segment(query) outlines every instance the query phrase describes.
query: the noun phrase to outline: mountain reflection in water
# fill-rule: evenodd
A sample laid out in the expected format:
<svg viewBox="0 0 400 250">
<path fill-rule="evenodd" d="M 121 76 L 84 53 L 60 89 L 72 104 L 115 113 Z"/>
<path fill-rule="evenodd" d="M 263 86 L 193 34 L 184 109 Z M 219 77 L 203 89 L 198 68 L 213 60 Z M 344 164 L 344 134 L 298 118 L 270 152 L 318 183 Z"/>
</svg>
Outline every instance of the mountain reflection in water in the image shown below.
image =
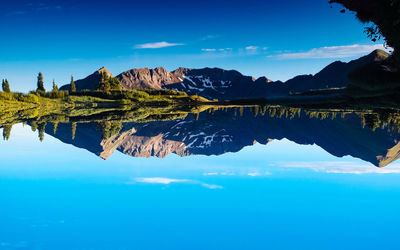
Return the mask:
<svg viewBox="0 0 400 250">
<path fill-rule="evenodd" d="M 135 157 L 149 157 L 154 156 L 162 158 L 172 153 L 182 156 L 199 155 L 221 155 L 228 152 L 237 152 L 246 147 L 257 143 L 266 144 L 273 140 L 280 140 L 285 138 L 298 144 L 307 145 L 315 144 L 337 157 L 341 157 L 349 155 L 371 163 L 379 167 L 383 167 L 400 158 L 400 136 L 396 124 L 396 114 L 382 112 L 378 114 L 373 113 L 305 111 L 300 109 L 285 109 L 270 107 L 260 107 L 256 106 L 248 108 L 233 108 L 213 109 L 197 114 L 190 114 L 183 118 L 173 120 L 144 122 L 122 122 L 114 120 L 108 120 L 92 122 L 54 122 L 38 123 L 34 121 L 27 121 L 34 131 L 39 130 L 39 138 L 43 141 L 44 133 L 53 136 L 63 142 L 89 151 L 104 159 L 108 158 L 117 150 L 127 155 Z M 5 138 L 9 137 L 11 127 L 4 126 L 3 134 Z"/>
</svg>

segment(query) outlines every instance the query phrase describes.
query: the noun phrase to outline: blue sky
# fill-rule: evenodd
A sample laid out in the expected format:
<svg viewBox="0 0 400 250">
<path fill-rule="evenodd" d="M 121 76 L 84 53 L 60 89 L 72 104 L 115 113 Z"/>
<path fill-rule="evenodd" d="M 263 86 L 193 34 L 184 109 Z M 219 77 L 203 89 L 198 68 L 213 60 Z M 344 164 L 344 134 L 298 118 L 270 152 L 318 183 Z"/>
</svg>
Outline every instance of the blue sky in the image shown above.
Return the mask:
<svg viewBox="0 0 400 250">
<path fill-rule="evenodd" d="M 0 15 L 0 28 L 2 36 L 0 40 L 0 78 L 8 78 L 13 89 L 26 91 L 35 87 L 36 75 L 40 70 L 44 73 L 46 85 L 49 89 L 53 77 L 59 85 L 69 82 L 70 74 L 78 79 L 86 76 L 104 65 L 115 75 L 132 68 L 164 66 L 169 70 L 173 70 L 180 66 L 193 68 L 210 67 L 219 67 L 227 69 L 235 69 L 247 75 L 258 77 L 264 75 L 274 80 L 285 80 L 299 74 L 315 73 L 331 62 L 339 59 L 347 61 L 365 54 L 380 46 L 369 41 L 363 32 L 363 25 L 350 14 L 341 14 L 339 6 L 330 7 L 327 0 L 283 1 L 224 1 L 128 1 L 116 0 L 112 2 L 90 1 L 7 1 L 3 3 Z"/>
</svg>

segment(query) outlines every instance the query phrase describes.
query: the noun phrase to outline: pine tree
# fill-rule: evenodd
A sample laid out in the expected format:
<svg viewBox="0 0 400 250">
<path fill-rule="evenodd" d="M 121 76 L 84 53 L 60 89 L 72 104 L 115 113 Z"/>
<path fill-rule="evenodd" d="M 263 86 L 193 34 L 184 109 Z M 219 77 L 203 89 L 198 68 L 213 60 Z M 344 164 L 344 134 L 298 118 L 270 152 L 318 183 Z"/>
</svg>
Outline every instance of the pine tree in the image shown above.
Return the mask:
<svg viewBox="0 0 400 250">
<path fill-rule="evenodd" d="M 31 129 L 34 133 L 36 131 L 38 126 L 36 121 L 32 121 L 30 125 L 31 127 Z"/>
<path fill-rule="evenodd" d="M 7 125 L 3 127 L 3 139 L 5 140 L 9 140 L 12 127 L 12 125 Z"/>
<path fill-rule="evenodd" d="M 75 138 L 76 131 L 77 127 L 77 123 L 76 122 L 72 122 L 71 125 L 71 137 L 73 141 Z"/>
<path fill-rule="evenodd" d="M 107 91 L 111 88 L 110 87 L 107 80 L 107 76 L 105 72 L 104 71 L 101 75 L 101 78 L 99 83 L 97 87 L 97 90 L 106 91 Z"/>
<path fill-rule="evenodd" d="M 37 91 L 44 92 L 45 92 L 44 84 L 43 75 L 40 71 L 38 75 L 37 87 Z"/>
<path fill-rule="evenodd" d="M 3 91 L 8 93 L 11 92 L 10 89 L 9 83 L 7 79 L 5 80 L 3 80 L 2 83 L 2 87 Z"/>
<path fill-rule="evenodd" d="M 56 134 L 59 123 L 60 122 L 54 122 L 53 125 L 53 134 L 55 135 Z"/>
<path fill-rule="evenodd" d="M 38 135 L 41 142 L 44 140 L 45 132 L 45 130 L 47 123 L 46 122 L 38 124 Z"/>
<path fill-rule="evenodd" d="M 58 92 L 58 87 L 55 83 L 55 81 L 53 78 L 53 86 L 52 91 L 54 92 Z"/>
<path fill-rule="evenodd" d="M 71 76 L 70 91 L 72 92 L 76 92 L 76 87 L 73 76 Z"/>
<path fill-rule="evenodd" d="M 102 72 L 101 75 L 100 82 L 97 84 L 96 89 L 97 90 L 105 91 L 114 90 L 119 90 L 122 88 L 121 84 L 118 79 L 115 78 L 108 75 L 107 74 L 106 72 Z"/>
</svg>

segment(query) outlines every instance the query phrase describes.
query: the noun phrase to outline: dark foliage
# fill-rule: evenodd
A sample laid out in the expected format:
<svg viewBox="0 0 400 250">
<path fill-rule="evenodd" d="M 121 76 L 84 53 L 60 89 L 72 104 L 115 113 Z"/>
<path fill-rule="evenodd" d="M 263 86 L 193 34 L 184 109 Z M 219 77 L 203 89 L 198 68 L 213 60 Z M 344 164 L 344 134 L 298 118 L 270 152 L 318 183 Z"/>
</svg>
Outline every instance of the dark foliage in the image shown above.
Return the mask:
<svg viewBox="0 0 400 250">
<path fill-rule="evenodd" d="M 58 87 L 55 82 L 55 80 L 53 80 L 53 83 L 52 92 L 58 92 Z"/>
<path fill-rule="evenodd" d="M 76 92 L 76 87 L 73 76 L 71 76 L 70 89 L 71 92 Z"/>
<path fill-rule="evenodd" d="M 3 139 L 5 140 L 9 140 L 11 132 L 12 126 L 13 125 L 5 125 L 3 128 Z"/>
<path fill-rule="evenodd" d="M 372 41 L 376 41 L 382 37 L 386 40 L 387 45 L 395 49 L 394 56 L 398 64 L 400 61 L 400 15 L 400 0 L 331 0 L 330 3 L 337 3 L 341 4 L 348 9 L 355 12 L 358 19 L 364 23 L 373 23 L 371 26 L 367 27 L 365 31 Z"/>
<path fill-rule="evenodd" d="M 43 75 L 40 71 L 38 75 L 37 86 L 37 91 L 40 92 L 45 92 L 44 84 Z"/>
<path fill-rule="evenodd" d="M 118 79 L 114 78 L 116 77 L 108 76 L 104 71 L 101 76 L 101 79 L 99 83 L 96 88 L 97 90 L 104 91 L 114 90 L 118 90 L 122 89 L 121 84 Z"/>
<path fill-rule="evenodd" d="M 6 79 L 2 81 L 2 87 L 3 91 L 9 93 L 11 92 L 10 89 L 9 83 L 7 79 Z"/>
</svg>

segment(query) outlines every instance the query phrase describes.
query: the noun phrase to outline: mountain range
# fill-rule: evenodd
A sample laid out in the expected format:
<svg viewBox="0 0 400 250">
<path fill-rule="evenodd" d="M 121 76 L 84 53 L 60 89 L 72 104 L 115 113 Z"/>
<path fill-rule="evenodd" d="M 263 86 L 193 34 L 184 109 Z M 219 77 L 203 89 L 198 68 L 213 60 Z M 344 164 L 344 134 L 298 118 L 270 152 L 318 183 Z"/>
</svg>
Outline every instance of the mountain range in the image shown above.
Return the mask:
<svg viewBox="0 0 400 250">
<path fill-rule="evenodd" d="M 153 156 L 162 158 L 173 153 L 181 156 L 200 155 L 220 155 L 229 152 L 237 152 L 247 146 L 251 146 L 255 143 L 267 144 L 272 140 L 281 140 L 285 138 L 298 144 L 307 145 L 317 145 L 334 156 L 341 157 L 349 155 L 371 163 L 382 168 L 400 157 L 400 137 L 397 131 L 391 131 L 386 128 L 378 128 L 374 131 L 369 128 L 361 126 L 361 119 L 354 113 L 332 119 L 324 119 L 310 118 L 302 111 L 299 116 L 285 118 L 271 117 L 267 115 L 254 117 L 253 113 L 245 109 L 242 116 L 234 114 L 233 110 L 226 111 L 217 111 L 213 114 L 206 112 L 201 113 L 198 118 L 191 114 L 184 119 L 165 121 L 159 121 L 144 123 L 123 123 L 121 131 L 104 140 L 96 123 L 77 123 L 74 139 L 71 135 L 71 125 L 67 123 L 60 123 L 55 134 L 54 127 L 49 124 L 46 128 L 46 133 L 64 142 L 89 151 L 106 160 L 117 150 L 127 155 L 138 157 L 149 157 Z"/>
<path fill-rule="evenodd" d="M 161 66 L 154 69 L 145 68 L 128 70 L 116 76 L 121 83 L 123 89 L 171 89 L 185 92 L 190 95 L 198 95 L 210 99 L 228 100 L 246 98 L 282 97 L 287 96 L 291 93 L 295 93 L 322 89 L 343 88 L 348 86 L 349 82 L 347 76 L 350 72 L 357 68 L 372 62 L 381 61 L 387 58 L 390 55 L 381 50 L 376 50 L 368 55 L 346 63 L 337 61 L 327 66 L 318 73 L 314 75 L 303 75 L 297 76 L 285 82 L 279 81 L 273 81 L 265 77 L 255 78 L 250 76 L 246 76 L 235 70 L 227 70 L 216 68 L 190 69 L 186 68 L 179 68 L 171 73 Z M 109 76 L 114 76 L 104 67 L 85 78 L 75 82 L 77 90 L 94 90 L 101 78 L 101 74 L 105 73 Z M 62 90 L 68 90 L 71 86 L 65 85 L 60 88 Z"/>
</svg>

